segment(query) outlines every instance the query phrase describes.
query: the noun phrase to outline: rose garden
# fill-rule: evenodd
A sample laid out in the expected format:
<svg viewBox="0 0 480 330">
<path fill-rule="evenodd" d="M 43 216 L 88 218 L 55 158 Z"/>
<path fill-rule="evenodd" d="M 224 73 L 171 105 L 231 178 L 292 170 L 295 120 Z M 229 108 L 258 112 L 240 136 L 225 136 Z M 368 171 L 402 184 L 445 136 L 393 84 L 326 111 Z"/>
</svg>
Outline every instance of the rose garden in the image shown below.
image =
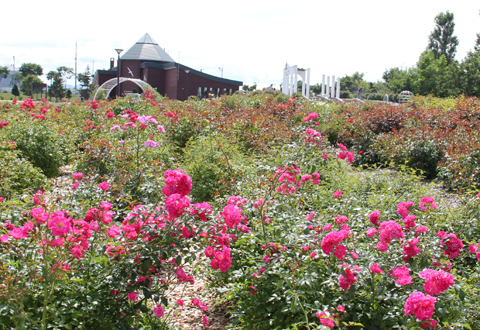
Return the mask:
<svg viewBox="0 0 480 330">
<path fill-rule="evenodd" d="M 139 98 L 122 98 L 112 101 L 57 103 L 25 101 L 1 103 L 0 140 L 0 329 L 175 329 L 174 322 L 189 303 L 204 314 L 198 326 L 208 328 L 213 321 L 207 314 L 214 304 L 229 303 L 227 310 L 231 329 L 480 329 L 480 198 L 480 100 L 462 96 L 450 99 L 418 97 L 406 104 L 370 103 L 325 104 L 286 96 L 274 91 L 174 102 L 148 90 Z M 217 298 L 208 302 L 200 295 L 190 300 L 172 298 L 173 287 L 187 291 L 201 277 Z"/>
</svg>

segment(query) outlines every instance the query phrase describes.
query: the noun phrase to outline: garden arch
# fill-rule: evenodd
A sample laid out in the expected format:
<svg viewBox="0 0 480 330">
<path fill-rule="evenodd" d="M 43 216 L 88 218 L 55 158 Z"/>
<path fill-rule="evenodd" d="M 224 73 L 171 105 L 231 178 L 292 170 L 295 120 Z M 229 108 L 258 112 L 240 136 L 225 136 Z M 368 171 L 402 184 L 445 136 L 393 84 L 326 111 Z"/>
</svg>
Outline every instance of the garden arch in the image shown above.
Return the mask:
<svg viewBox="0 0 480 330">
<path fill-rule="evenodd" d="M 95 100 L 97 99 L 97 95 L 102 91 L 104 92 L 107 99 L 113 89 L 117 86 L 117 77 L 108 80 L 99 87 L 96 92 L 93 99 Z M 119 85 L 123 82 L 129 81 L 134 83 L 144 91 L 144 86 L 148 84 L 142 80 L 138 79 L 128 78 L 124 77 L 120 77 L 119 80 Z"/>
</svg>

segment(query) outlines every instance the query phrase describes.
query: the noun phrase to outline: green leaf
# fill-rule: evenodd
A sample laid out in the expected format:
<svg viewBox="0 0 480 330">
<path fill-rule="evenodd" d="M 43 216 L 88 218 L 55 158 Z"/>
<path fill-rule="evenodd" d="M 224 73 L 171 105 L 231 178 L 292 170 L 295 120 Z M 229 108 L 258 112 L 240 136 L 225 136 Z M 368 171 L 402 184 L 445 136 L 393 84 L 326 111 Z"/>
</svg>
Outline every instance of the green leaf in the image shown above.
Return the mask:
<svg viewBox="0 0 480 330">
<path fill-rule="evenodd" d="M 284 283 L 283 279 L 280 279 L 277 283 L 277 290 L 278 290 L 282 287 Z"/>
<path fill-rule="evenodd" d="M 461 288 L 459 291 L 459 296 L 462 301 L 465 299 L 466 295 L 466 294 Z"/>
</svg>

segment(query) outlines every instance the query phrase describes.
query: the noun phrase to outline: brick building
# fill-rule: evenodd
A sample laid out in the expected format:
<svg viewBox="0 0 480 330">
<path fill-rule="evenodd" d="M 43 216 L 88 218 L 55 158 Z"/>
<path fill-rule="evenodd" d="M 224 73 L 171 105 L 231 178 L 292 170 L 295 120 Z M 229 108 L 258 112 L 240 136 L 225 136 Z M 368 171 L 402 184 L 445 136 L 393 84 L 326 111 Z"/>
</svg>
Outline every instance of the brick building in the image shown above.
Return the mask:
<svg viewBox="0 0 480 330">
<path fill-rule="evenodd" d="M 161 94 L 170 98 L 170 99 L 185 100 L 190 96 L 206 96 L 210 94 L 217 96 L 225 94 L 231 94 L 240 89 L 238 88 L 244 84 L 240 81 L 226 79 L 207 74 L 176 62 L 146 33 L 141 39 L 120 57 L 120 77 L 131 79 L 120 83 L 120 95 L 133 92 L 134 89 L 141 92 L 141 87 L 135 81 L 141 80 L 147 83 L 154 88 Z M 111 98 L 115 98 L 117 91 L 116 80 L 118 67 L 115 67 L 115 58 L 110 58 L 110 70 L 97 70 L 94 79 L 94 84 L 98 86 L 109 86 L 106 90 L 106 97 Z"/>
</svg>

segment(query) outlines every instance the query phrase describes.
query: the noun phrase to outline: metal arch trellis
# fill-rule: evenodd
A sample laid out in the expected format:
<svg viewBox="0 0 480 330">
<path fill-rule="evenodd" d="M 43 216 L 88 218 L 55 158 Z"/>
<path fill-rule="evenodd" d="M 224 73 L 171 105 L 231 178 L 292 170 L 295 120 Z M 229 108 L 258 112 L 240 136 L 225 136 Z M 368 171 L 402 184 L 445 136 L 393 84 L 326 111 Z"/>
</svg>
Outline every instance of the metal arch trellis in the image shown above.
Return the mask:
<svg viewBox="0 0 480 330">
<path fill-rule="evenodd" d="M 96 100 L 97 96 L 100 91 L 104 91 L 106 96 L 108 97 L 108 96 L 113 89 L 117 86 L 117 78 L 112 78 L 101 85 L 96 92 L 94 96 L 94 100 Z M 145 90 L 143 87 L 148 84 L 142 80 L 123 77 L 119 77 L 119 82 L 120 84 L 124 82 L 129 81 L 134 83 L 143 90 Z"/>
</svg>

